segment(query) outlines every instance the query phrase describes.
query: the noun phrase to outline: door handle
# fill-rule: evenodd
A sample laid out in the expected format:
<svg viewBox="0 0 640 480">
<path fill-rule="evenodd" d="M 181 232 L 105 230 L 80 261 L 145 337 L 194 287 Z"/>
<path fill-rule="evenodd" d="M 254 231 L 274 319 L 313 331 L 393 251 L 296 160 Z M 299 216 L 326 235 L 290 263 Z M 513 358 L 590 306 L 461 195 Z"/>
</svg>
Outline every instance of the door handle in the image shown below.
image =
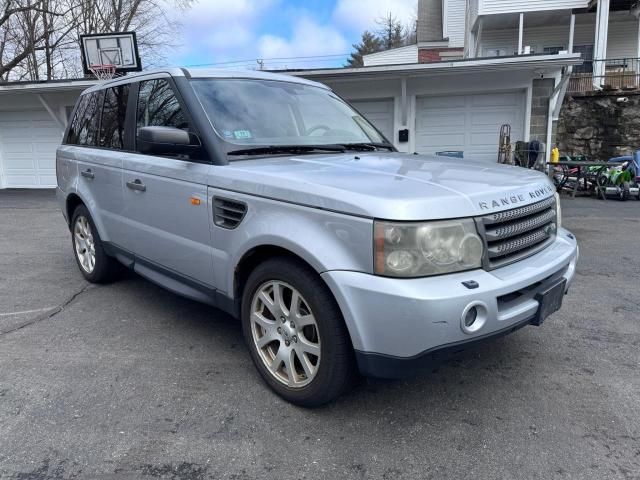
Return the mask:
<svg viewBox="0 0 640 480">
<path fill-rule="evenodd" d="M 146 191 L 146 186 L 138 179 L 137 179 L 132 182 L 126 182 L 127 187 L 133 190 L 139 191 L 143 192 Z"/>
<path fill-rule="evenodd" d="M 81 171 L 81 175 L 86 178 L 90 179 L 94 179 L 95 178 L 95 174 L 93 173 L 91 169 L 88 169 L 84 171 Z"/>
</svg>

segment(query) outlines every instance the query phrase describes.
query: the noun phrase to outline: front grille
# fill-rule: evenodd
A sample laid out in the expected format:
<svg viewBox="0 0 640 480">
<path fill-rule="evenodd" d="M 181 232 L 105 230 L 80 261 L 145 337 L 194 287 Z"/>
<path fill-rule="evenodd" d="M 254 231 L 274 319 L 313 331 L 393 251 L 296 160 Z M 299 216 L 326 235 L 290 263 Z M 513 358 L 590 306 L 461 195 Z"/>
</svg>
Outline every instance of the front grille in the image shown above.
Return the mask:
<svg viewBox="0 0 640 480">
<path fill-rule="evenodd" d="M 551 197 L 540 202 L 511 210 L 499 212 L 482 217 L 476 219 L 478 229 L 484 240 L 485 246 L 484 267 L 488 270 L 494 269 L 522 259 L 539 251 L 547 246 L 554 240 L 557 227 L 556 223 L 557 219 L 555 198 Z"/>
</svg>

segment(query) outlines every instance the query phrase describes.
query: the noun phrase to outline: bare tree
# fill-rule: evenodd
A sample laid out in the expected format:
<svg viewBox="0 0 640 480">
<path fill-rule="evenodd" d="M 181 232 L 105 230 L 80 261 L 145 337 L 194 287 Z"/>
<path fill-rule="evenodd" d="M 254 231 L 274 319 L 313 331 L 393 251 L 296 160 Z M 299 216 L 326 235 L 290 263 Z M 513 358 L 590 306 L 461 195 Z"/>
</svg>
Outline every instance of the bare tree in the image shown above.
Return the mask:
<svg viewBox="0 0 640 480">
<path fill-rule="evenodd" d="M 24 62 L 33 63 L 37 51 L 42 49 L 45 32 L 36 27 L 45 12 L 43 0 L 0 0 L 0 79 L 6 79 L 12 70 Z"/>
<path fill-rule="evenodd" d="M 27 80 L 49 79 L 82 75 L 79 38 L 81 34 L 102 33 L 125 31 L 136 31 L 141 54 L 149 65 L 161 62 L 168 48 L 175 46 L 175 35 L 178 26 L 165 11 L 166 0 L 0 0 L 0 80 Z M 195 0 L 174 0 L 170 3 L 177 8 L 187 8 Z"/>
</svg>

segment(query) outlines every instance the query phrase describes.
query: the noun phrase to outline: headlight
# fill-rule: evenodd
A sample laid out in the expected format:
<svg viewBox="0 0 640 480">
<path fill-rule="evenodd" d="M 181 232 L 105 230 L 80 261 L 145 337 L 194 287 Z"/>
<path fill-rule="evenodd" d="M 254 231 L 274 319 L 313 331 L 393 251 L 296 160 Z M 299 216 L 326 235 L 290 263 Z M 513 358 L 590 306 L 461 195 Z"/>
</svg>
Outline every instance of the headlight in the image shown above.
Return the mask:
<svg viewBox="0 0 640 480">
<path fill-rule="evenodd" d="M 375 274 L 397 277 L 420 277 L 480 268 L 483 254 L 483 243 L 476 230 L 475 223 L 472 219 L 463 219 L 418 223 L 409 223 L 378 221 L 374 223 L 375 247 Z"/>
<path fill-rule="evenodd" d="M 556 192 L 555 194 L 556 206 L 556 231 L 558 231 L 561 227 L 562 221 L 562 216 L 560 199 L 560 195 Z"/>
</svg>

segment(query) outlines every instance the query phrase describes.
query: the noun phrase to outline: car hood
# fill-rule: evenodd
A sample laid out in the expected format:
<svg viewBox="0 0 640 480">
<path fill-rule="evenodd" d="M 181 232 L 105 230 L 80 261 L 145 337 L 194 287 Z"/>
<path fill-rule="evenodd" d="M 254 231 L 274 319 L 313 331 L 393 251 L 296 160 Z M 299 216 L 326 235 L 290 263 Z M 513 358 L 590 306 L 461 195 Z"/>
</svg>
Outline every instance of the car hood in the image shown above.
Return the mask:
<svg viewBox="0 0 640 480">
<path fill-rule="evenodd" d="M 354 154 L 320 154 L 285 157 L 275 157 L 237 161 L 225 166 L 214 167 L 211 184 L 215 187 L 353 215 L 392 220 L 416 220 L 453 218 L 473 216 L 509 209 L 539 201 L 554 195 L 555 189 L 547 176 L 539 172 L 522 168 L 479 161 L 411 154 L 370 152 Z"/>
</svg>

